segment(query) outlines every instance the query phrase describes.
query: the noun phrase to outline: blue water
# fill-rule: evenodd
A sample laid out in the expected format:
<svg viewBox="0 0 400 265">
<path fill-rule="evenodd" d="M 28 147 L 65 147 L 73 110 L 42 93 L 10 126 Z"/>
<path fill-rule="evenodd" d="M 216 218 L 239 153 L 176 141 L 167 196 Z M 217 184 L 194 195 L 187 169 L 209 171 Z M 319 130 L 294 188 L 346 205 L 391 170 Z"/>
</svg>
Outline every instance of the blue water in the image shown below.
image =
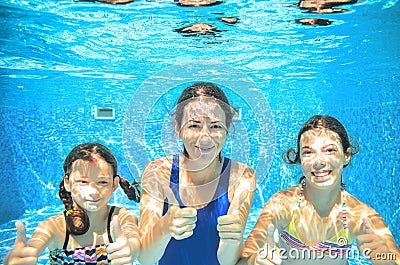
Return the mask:
<svg viewBox="0 0 400 265">
<path fill-rule="evenodd" d="M 346 7 L 349 11 L 339 14 L 310 14 L 298 9 L 290 0 L 252 1 L 228 1 L 218 6 L 197 8 L 176 6 L 168 1 L 139 1 L 126 5 L 112 5 L 66 1 L 3 0 L 0 4 L 0 148 L 1 152 L 0 177 L 0 259 L 9 250 L 15 238 L 14 220 L 22 219 L 31 234 L 38 222 L 63 209 L 57 195 L 58 185 L 62 177 L 62 161 L 74 145 L 87 141 L 99 141 L 110 147 L 120 163 L 120 174 L 130 180 L 139 179 L 145 161 L 179 150 L 180 143 L 167 132 L 170 127 L 169 113 L 180 88 L 194 80 L 214 81 L 224 87 L 233 103 L 242 110 L 242 119 L 235 122 L 235 131 L 224 151 L 227 155 L 248 163 L 256 169 L 259 180 L 246 236 L 254 224 L 261 207 L 273 193 L 295 184 L 301 175 L 299 167 L 285 165 L 280 158 L 284 150 L 295 145 L 295 138 L 301 124 L 314 114 L 330 114 L 342 121 L 351 135 L 360 141 L 361 151 L 354 158 L 351 166 L 345 169 L 344 178 L 348 191 L 378 211 L 386 221 L 398 244 L 400 240 L 399 152 L 400 49 L 399 15 L 400 7 L 399 1 L 383 0 L 363 1 Z M 222 30 L 212 35 L 184 36 L 173 30 L 196 22 L 207 22 Z M 116 108 L 116 120 L 96 120 L 93 115 L 93 106 Z M 296 24 L 296 19 L 309 17 L 329 19 L 333 23 L 323 28 Z M 121 205 L 127 205 L 136 211 L 139 206 L 127 201 L 119 190 L 111 202 Z M 235 25 L 224 24 L 216 18 L 233 15 L 241 20 Z M 45 253 L 39 263 L 46 264 Z"/>
</svg>

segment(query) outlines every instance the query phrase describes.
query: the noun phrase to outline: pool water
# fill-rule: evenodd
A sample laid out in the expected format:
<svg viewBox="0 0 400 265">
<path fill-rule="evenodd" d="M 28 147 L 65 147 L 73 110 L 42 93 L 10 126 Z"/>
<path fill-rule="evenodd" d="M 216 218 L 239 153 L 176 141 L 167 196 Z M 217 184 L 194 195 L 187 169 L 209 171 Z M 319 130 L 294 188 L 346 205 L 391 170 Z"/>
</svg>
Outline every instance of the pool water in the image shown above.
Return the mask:
<svg viewBox="0 0 400 265">
<path fill-rule="evenodd" d="M 186 84 L 196 80 L 213 81 L 223 86 L 234 105 L 242 109 L 242 117 L 235 122 L 236 130 L 224 151 L 226 155 L 247 163 L 255 168 L 259 179 L 246 235 L 252 228 L 264 203 L 277 191 L 294 185 L 301 175 L 299 167 L 285 165 L 280 157 L 286 149 L 294 146 L 298 130 L 302 123 L 314 114 L 329 114 L 343 122 L 351 136 L 360 141 L 361 151 L 354 158 L 351 166 L 344 170 L 344 179 L 349 192 L 378 211 L 384 218 L 398 243 L 400 238 L 399 144 L 400 57 L 399 2 L 392 0 L 363 0 L 346 7 L 345 13 L 325 14 L 306 13 L 289 0 L 247 1 L 234 0 L 208 7 L 179 7 L 168 1 L 138 1 L 125 5 L 67 1 L 3 0 L 0 4 L 0 106 L 1 123 L 0 206 L 0 259 L 4 256 L 15 240 L 14 220 L 23 220 L 30 234 L 40 221 L 62 210 L 57 194 L 62 175 L 62 161 L 74 145 L 87 141 L 98 141 L 107 145 L 115 154 L 120 164 L 120 175 L 132 180 L 139 179 L 145 162 L 179 150 L 179 143 L 168 134 L 170 112 L 179 90 Z M 213 34 L 182 34 L 175 30 L 197 22 L 209 23 L 219 29 Z M 115 120 L 96 120 L 93 113 L 95 106 L 115 108 Z M 296 23 L 300 18 L 321 18 L 332 22 L 326 26 L 313 26 Z M 114 204 L 128 206 L 138 212 L 138 207 L 117 191 L 112 200 Z M 219 21 L 219 17 L 238 17 L 238 23 L 232 25 Z M 351 264 L 369 264 L 364 259 L 354 259 Z M 44 252 L 39 264 L 46 264 L 47 258 Z"/>
</svg>

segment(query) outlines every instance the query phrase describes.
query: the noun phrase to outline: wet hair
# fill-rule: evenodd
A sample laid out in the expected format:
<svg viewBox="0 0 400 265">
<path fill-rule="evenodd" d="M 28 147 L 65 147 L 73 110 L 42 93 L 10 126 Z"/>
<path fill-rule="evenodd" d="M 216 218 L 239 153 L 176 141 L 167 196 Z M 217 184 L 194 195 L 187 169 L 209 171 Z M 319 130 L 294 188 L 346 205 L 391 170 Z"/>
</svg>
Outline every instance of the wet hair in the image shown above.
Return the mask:
<svg viewBox="0 0 400 265">
<path fill-rule="evenodd" d="M 177 124 L 178 128 L 181 128 L 184 109 L 188 103 L 197 98 L 202 96 L 205 97 L 210 97 L 216 99 L 215 102 L 219 104 L 225 114 L 227 129 L 229 130 L 231 123 L 232 125 L 233 118 L 236 112 L 235 108 L 231 106 L 223 90 L 216 85 L 212 83 L 208 82 L 197 82 L 184 89 L 177 101 L 175 114 L 175 120 Z M 185 156 L 189 156 L 185 147 L 183 152 Z M 219 154 L 220 161 L 222 159 L 221 154 Z"/>
<path fill-rule="evenodd" d="M 300 140 L 302 135 L 307 131 L 314 129 L 327 129 L 332 131 L 338 134 L 340 139 L 341 144 L 345 154 L 350 156 L 350 161 L 352 156 L 358 153 L 360 148 L 358 142 L 354 139 L 349 136 L 344 126 L 335 118 L 331 116 L 327 115 L 315 115 L 303 124 L 298 134 L 297 139 L 297 148 L 289 148 L 283 155 L 283 160 L 288 164 L 301 164 L 300 151 Z M 304 176 L 298 181 L 301 182 L 304 180 Z M 349 163 L 343 166 L 344 168 L 348 166 Z M 345 187 L 344 182 L 341 186 Z"/>
<path fill-rule="evenodd" d="M 75 146 L 67 156 L 63 164 L 64 176 L 59 186 L 59 196 L 65 207 L 67 215 L 65 216 L 67 231 L 73 235 L 81 235 L 86 233 L 90 226 L 88 215 L 85 210 L 81 209 L 78 205 L 74 208 L 71 192 L 66 191 L 64 184 L 64 179 L 69 179 L 72 169 L 72 165 L 76 160 L 94 161 L 100 158 L 107 162 L 112 167 L 113 173 L 113 178 L 119 177 L 119 183 L 124 192 L 131 201 L 140 202 L 140 184 L 135 181 L 131 184 L 125 179 L 117 175 L 118 169 L 117 160 L 109 149 L 103 145 L 95 142 L 93 143 L 86 143 Z"/>
</svg>

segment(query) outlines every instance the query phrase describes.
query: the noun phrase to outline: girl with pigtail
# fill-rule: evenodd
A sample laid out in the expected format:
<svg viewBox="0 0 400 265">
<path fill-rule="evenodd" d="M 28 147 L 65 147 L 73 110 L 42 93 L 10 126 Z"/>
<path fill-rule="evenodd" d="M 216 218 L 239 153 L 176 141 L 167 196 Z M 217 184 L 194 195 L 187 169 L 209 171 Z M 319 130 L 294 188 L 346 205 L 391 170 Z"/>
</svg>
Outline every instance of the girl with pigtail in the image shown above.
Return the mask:
<svg viewBox="0 0 400 265">
<path fill-rule="evenodd" d="M 63 213 L 51 217 L 40 223 L 29 241 L 26 240 L 25 229 L 21 221 L 16 222 L 17 237 L 13 247 L 4 260 L 4 264 L 36 264 L 38 258 L 46 247 L 49 249 L 49 256 L 50 264 L 73 264 L 77 263 L 94 264 L 131 264 L 138 255 L 140 250 L 140 246 L 137 217 L 132 210 L 109 205 L 108 203 L 119 184 L 130 200 L 140 202 L 140 188 L 139 183 L 135 182 L 131 185 L 128 181 L 117 174 L 118 170 L 117 161 L 109 149 L 98 143 L 85 143 L 74 147 L 64 161 L 63 169 L 65 174 L 60 184 L 59 195 L 66 209 Z"/>
</svg>

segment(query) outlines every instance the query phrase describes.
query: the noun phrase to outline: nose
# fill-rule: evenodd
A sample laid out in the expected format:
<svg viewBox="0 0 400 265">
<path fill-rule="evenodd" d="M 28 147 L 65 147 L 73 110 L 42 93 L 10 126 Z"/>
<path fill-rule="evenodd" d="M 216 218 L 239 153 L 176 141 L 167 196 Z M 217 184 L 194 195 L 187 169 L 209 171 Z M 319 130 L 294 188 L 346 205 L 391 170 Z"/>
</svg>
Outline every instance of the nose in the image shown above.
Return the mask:
<svg viewBox="0 0 400 265">
<path fill-rule="evenodd" d="M 319 170 L 325 167 L 326 165 L 326 163 L 323 159 L 319 158 L 315 160 L 314 164 L 314 168 L 315 170 Z"/>
<path fill-rule="evenodd" d="M 94 197 L 98 196 L 100 193 L 98 188 L 96 184 L 92 184 L 88 186 L 87 187 L 87 193 L 89 196 Z"/>
</svg>

